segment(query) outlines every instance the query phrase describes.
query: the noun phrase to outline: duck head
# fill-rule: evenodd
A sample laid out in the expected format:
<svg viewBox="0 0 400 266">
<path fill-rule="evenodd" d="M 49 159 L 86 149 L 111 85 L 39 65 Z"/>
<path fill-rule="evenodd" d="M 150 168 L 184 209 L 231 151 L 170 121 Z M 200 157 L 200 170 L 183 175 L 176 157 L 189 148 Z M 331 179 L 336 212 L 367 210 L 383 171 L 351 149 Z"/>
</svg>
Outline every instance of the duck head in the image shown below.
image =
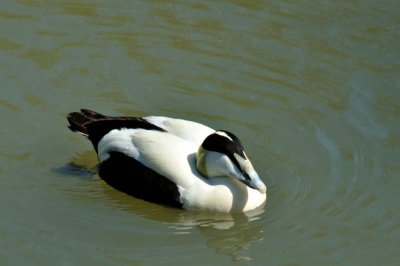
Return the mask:
<svg viewBox="0 0 400 266">
<path fill-rule="evenodd" d="M 196 156 L 197 160 L 197 168 L 201 174 L 206 177 L 225 176 L 230 176 L 237 179 L 249 187 L 257 190 L 261 193 L 265 194 L 267 189 L 264 183 L 262 182 L 247 156 L 239 139 L 233 134 L 227 131 L 219 130 L 207 137 L 199 148 Z"/>
</svg>

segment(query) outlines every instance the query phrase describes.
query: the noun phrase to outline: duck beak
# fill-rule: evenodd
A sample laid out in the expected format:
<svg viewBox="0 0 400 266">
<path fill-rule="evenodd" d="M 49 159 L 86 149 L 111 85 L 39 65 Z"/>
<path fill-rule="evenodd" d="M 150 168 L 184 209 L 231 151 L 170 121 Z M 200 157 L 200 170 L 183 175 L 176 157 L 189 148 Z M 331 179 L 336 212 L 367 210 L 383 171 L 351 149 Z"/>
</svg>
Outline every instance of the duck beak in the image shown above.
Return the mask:
<svg viewBox="0 0 400 266">
<path fill-rule="evenodd" d="M 258 190 L 260 193 L 265 194 L 267 190 L 266 186 L 265 185 L 261 180 L 258 175 L 254 170 L 251 174 L 245 173 L 244 172 L 245 179 L 241 181 L 251 188 Z"/>
<path fill-rule="evenodd" d="M 234 155 L 238 162 L 241 167 L 243 178 L 239 178 L 240 181 L 249 187 L 258 190 L 260 193 L 265 194 L 267 190 L 266 186 L 265 185 L 259 177 L 257 173 L 254 169 L 249 159 L 245 159 L 240 156 L 236 154 L 234 154 Z"/>
</svg>

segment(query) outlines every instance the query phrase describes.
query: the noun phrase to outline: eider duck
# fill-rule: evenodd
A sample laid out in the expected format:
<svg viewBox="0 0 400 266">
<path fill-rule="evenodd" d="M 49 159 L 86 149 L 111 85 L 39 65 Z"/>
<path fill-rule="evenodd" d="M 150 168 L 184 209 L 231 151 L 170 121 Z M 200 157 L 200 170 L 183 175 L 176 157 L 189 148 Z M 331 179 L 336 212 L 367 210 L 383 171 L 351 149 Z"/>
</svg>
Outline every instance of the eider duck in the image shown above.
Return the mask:
<svg viewBox="0 0 400 266">
<path fill-rule="evenodd" d="M 113 187 L 132 196 L 156 203 L 180 208 L 229 213 L 230 212 L 243 212 L 254 209 L 264 204 L 267 189 L 250 162 L 239 139 L 233 134 L 224 130 L 214 130 L 207 126 L 195 122 L 179 119 L 158 116 L 138 117 L 116 117 L 106 116 L 90 110 L 83 109 L 78 112 L 73 112 L 68 115 L 69 127 L 72 131 L 85 135 L 92 143 L 99 159 L 99 176 L 107 183 Z"/>
</svg>

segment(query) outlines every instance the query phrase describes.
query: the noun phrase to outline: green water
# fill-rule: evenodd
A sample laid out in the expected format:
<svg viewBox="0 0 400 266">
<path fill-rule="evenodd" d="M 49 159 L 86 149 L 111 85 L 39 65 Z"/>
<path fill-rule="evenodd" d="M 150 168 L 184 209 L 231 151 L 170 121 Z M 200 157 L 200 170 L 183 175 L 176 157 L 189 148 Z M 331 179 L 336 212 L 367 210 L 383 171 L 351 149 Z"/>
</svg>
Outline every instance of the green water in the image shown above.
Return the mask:
<svg viewBox="0 0 400 266">
<path fill-rule="evenodd" d="M 400 18 L 398 1 L 178 1 L 4 0 L 0 9 L 0 208 L 0 265 L 225 265 L 238 264 L 261 265 L 400 265 L 400 259 Z M 66 128 L 65 114 L 83 107 L 90 108 L 109 115 L 163 115 L 199 121 L 215 128 L 230 130 L 240 137 L 255 167 L 268 188 L 268 203 L 262 210 L 241 215 L 221 215 L 175 210 L 137 200 L 110 188 L 96 174 L 96 156 L 89 142 Z"/>
</svg>

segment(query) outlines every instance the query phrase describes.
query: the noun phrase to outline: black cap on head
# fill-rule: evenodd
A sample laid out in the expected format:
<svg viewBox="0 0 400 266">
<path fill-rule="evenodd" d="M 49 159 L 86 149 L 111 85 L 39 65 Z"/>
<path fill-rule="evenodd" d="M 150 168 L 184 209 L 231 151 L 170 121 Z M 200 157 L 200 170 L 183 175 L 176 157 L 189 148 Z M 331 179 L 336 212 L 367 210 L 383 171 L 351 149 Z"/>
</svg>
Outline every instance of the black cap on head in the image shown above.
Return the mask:
<svg viewBox="0 0 400 266">
<path fill-rule="evenodd" d="M 231 160 L 236 165 L 238 169 L 241 169 L 239 163 L 234 155 L 235 153 L 239 155 L 244 158 L 246 158 L 243 147 L 240 140 L 233 134 L 227 131 L 219 130 L 214 133 L 210 135 L 206 138 L 202 144 L 203 148 L 209 151 L 213 151 L 221 153 L 227 155 Z"/>
</svg>

